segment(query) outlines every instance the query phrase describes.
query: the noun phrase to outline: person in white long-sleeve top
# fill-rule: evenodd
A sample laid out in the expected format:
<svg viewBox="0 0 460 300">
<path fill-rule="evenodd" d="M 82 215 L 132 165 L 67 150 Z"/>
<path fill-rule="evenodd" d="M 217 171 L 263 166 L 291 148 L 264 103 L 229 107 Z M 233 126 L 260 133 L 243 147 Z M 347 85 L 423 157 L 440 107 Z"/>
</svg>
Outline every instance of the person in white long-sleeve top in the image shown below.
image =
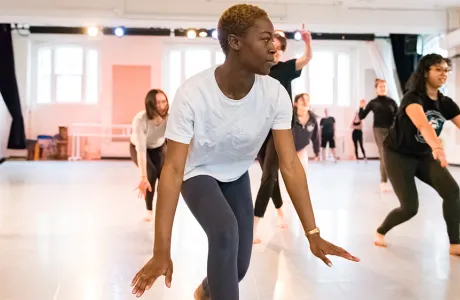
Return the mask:
<svg viewBox="0 0 460 300">
<path fill-rule="evenodd" d="M 134 118 L 132 124 L 132 134 L 130 138 L 130 150 L 131 158 L 138 167 L 140 171 L 140 182 L 137 188 L 139 189 L 139 197 L 144 197 L 146 204 L 147 214 L 145 221 L 152 221 L 152 206 L 154 195 L 154 190 L 156 182 L 159 178 L 164 161 L 166 150 L 166 143 L 165 134 L 169 108 L 168 99 L 165 93 L 159 89 L 152 89 L 147 94 L 145 100 L 145 110 L 139 112 Z"/>
</svg>

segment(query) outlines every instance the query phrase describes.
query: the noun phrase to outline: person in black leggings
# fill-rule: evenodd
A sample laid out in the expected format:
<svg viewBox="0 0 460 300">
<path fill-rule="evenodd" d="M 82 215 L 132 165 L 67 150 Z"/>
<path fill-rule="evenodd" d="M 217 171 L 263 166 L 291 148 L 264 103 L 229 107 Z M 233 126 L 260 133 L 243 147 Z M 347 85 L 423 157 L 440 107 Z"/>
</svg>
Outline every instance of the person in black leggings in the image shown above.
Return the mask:
<svg viewBox="0 0 460 300">
<path fill-rule="evenodd" d="M 310 110 L 310 95 L 306 93 L 295 95 L 294 104 L 294 115 L 295 121 L 292 128 L 295 147 L 300 160 L 306 172 L 308 165 L 308 161 L 307 146 L 312 142 L 315 156 L 314 160 L 319 160 L 320 150 L 320 130 L 318 122 L 318 116 Z"/>
<path fill-rule="evenodd" d="M 320 120 L 321 136 L 321 146 L 322 160 L 325 161 L 326 159 L 326 149 L 328 145 L 331 152 L 333 156 L 334 162 L 337 162 L 337 157 L 335 149 L 336 147 L 335 143 L 336 139 L 336 122 L 334 117 L 329 116 L 328 109 L 325 107 L 324 112 L 325 117 Z"/>
<path fill-rule="evenodd" d="M 371 110 L 374 114 L 374 121 L 373 125 L 374 137 L 378 148 L 380 160 L 380 185 L 381 191 L 385 192 L 389 191 L 387 183 L 388 180 L 385 168 L 383 150 L 383 142 L 389 130 L 393 123 L 398 107 L 396 101 L 389 97 L 387 97 L 387 84 L 385 80 L 380 79 L 376 79 L 375 84 L 376 91 L 378 96 L 367 104 L 365 100 L 361 100 L 360 105 L 359 116 L 362 121 Z"/>
<path fill-rule="evenodd" d="M 363 155 L 363 159 L 367 160 L 367 159 L 363 145 L 363 130 L 362 132 L 363 127 L 361 119 L 359 117 L 358 113 L 356 113 L 350 128 L 354 129 L 353 130 L 352 135 L 352 139 L 354 144 L 355 158 L 357 160 L 359 159 L 358 152 L 358 143 L 360 147 Z"/>
<path fill-rule="evenodd" d="M 417 214 L 419 204 L 415 178 L 434 188 L 443 200 L 443 211 L 450 243 L 450 255 L 460 255 L 460 193 L 458 184 L 449 172 L 444 150 L 439 138 L 445 122 L 451 121 L 460 129 L 460 110 L 457 104 L 450 98 L 442 94 L 439 90 L 446 82 L 447 76 L 450 71 L 450 60 L 437 54 L 428 54 L 421 59 L 417 68 L 408 82 L 407 87 L 408 92 L 403 98 L 394 124 L 384 142 L 384 160 L 389 179 L 400 202 L 400 206 L 391 212 L 377 230 L 374 243 L 378 246 L 386 246 L 385 235 L 394 227 L 409 220 Z"/>
<path fill-rule="evenodd" d="M 140 171 L 139 196 L 145 198 L 147 213 L 144 221 L 151 221 L 152 217 L 152 206 L 154 195 L 154 190 L 156 182 L 160 175 L 164 160 L 166 150 L 165 133 L 169 106 L 167 97 L 165 93 L 158 89 L 153 89 L 146 94 L 145 101 L 145 109 L 137 114 L 134 118 L 132 124 L 132 134 L 130 138 L 130 154 L 133 161 L 138 167 Z"/>
<path fill-rule="evenodd" d="M 278 218 L 278 225 L 282 228 L 286 228 L 287 225 L 284 219 L 284 214 L 282 208 L 283 202 L 280 190 L 278 177 L 279 167 L 278 157 L 273 139 L 272 133 L 270 132 L 264 142 L 257 156 L 257 159 L 262 169 L 261 183 L 256 197 L 254 209 L 254 236 L 256 236 L 257 228 L 260 219 L 264 217 L 270 198 L 271 197 L 277 212 Z M 312 57 L 311 40 L 311 36 L 309 32 L 305 31 L 301 31 L 301 35 L 305 45 L 305 50 L 304 55 L 297 59 L 292 59 L 284 62 L 279 61 L 287 46 L 287 41 L 285 37 L 277 33 L 274 36 L 274 44 L 276 51 L 274 56 L 275 60 L 275 65 L 271 67 L 269 76 L 279 81 L 286 90 L 292 100 L 292 93 L 291 82 L 300 76 L 303 68 L 308 64 Z M 254 240 L 254 244 L 261 243 L 260 239 L 256 237 Z M 292 120 L 294 121 L 294 115 Z"/>
<path fill-rule="evenodd" d="M 250 181 L 248 171 L 268 133 L 272 130 L 282 176 L 309 242 L 311 252 L 330 266 L 327 254 L 334 254 L 353 261 L 360 261 L 344 250 L 322 239 L 316 225 L 304 170 L 296 154 L 291 130 L 292 116 L 291 98 L 280 82 L 268 76 L 276 51 L 273 43 L 274 27 L 265 11 L 253 5 L 240 4 L 231 7 L 224 12 L 218 23 L 218 38 L 226 58 L 222 65 L 214 66 L 188 79 L 177 91 L 169 116 L 166 132 L 168 144 L 165 162 L 161 175 L 155 218 L 155 237 L 152 257 L 132 279 L 133 292 L 138 297 L 151 288 L 157 277 L 166 276 L 165 285 L 171 286 L 173 267 L 171 256 L 171 238 L 174 219 L 180 193 L 188 207 L 207 235 L 208 243 L 207 275 L 195 291 L 194 298 L 200 300 L 239 300 L 239 282 L 244 278 L 250 263 L 253 233 L 253 214 Z"/>
</svg>

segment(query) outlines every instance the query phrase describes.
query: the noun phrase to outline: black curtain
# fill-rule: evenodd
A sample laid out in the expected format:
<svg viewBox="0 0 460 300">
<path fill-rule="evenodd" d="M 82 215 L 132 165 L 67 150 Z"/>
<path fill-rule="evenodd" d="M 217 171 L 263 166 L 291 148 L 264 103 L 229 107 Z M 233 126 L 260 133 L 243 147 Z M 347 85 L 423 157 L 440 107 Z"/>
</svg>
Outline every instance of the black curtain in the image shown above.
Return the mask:
<svg viewBox="0 0 460 300">
<path fill-rule="evenodd" d="M 411 75 L 415 70 L 417 66 L 418 62 L 421 57 L 417 53 L 417 48 L 416 43 L 417 37 L 416 35 L 398 34 L 390 34 L 390 38 L 392 46 L 393 54 L 397 73 L 403 94 L 406 93 L 406 84 Z"/>
<path fill-rule="evenodd" d="M 8 149 L 26 149 L 26 144 L 25 131 L 20 99 L 18 89 L 15 71 L 14 56 L 11 32 L 11 28 L 9 24 L 0 24 L 0 92 L 3 98 L 7 108 L 12 118 L 12 122 L 8 142 Z"/>
</svg>

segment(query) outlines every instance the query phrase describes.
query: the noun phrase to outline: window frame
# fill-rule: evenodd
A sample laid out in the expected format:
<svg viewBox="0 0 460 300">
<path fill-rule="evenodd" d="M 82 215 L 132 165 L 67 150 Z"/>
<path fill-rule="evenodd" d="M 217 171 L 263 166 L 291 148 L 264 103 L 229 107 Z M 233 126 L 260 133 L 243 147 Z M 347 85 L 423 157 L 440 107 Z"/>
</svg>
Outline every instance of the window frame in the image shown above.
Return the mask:
<svg viewBox="0 0 460 300">
<path fill-rule="evenodd" d="M 33 92 L 31 96 L 31 101 L 34 106 L 59 105 L 87 105 L 92 106 L 100 104 L 100 100 L 102 81 L 102 62 L 99 47 L 94 43 L 81 40 L 67 39 L 65 38 L 58 42 L 51 40 L 39 39 L 31 41 L 31 70 L 30 75 L 32 78 L 30 88 Z M 57 76 L 66 74 L 56 74 L 54 69 L 55 59 L 55 50 L 62 47 L 75 47 L 83 50 L 82 70 L 81 79 L 81 100 L 76 102 L 65 102 L 57 101 Z M 50 102 L 38 102 L 38 75 L 39 77 L 38 58 L 40 48 L 51 48 L 51 79 Z M 87 57 L 90 50 L 97 52 L 97 100 L 96 102 L 87 102 L 86 97 Z"/>
<path fill-rule="evenodd" d="M 185 52 L 188 50 L 207 50 L 211 52 L 211 67 L 216 65 L 217 52 L 223 52 L 217 40 L 204 41 L 200 41 L 197 43 L 193 40 L 192 40 L 178 42 L 164 43 L 164 61 L 162 70 L 164 75 L 164 88 L 165 92 L 168 96 L 169 101 L 171 105 L 174 100 L 175 92 L 171 91 L 170 88 L 171 80 L 170 82 L 171 71 L 169 67 L 169 63 L 171 52 L 175 51 L 179 51 L 181 56 L 181 73 L 180 78 L 181 84 L 186 81 L 185 67 L 186 69 Z"/>
<path fill-rule="evenodd" d="M 315 52 L 332 52 L 334 61 L 333 66 L 334 66 L 333 85 L 333 99 L 332 103 L 316 103 L 312 98 L 312 105 L 318 106 L 329 107 L 336 106 L 345 108 L 354 106 L 354 100 L 353 102 L 355 91 L 353 85 L 353 79 L 358 76 L 355 69 L 357 59 L 356 56 L 356 52 L 352 46 L 348 47 L 321 45 L 313 45 L 313 60 L 315 56 Z M 339 69 L 338 58 L 340 54 L 346 54 L 349 58 L 349 75 L 350 81 L 349 97 L 350 101 L 346 105 L 340 103 L 338 98 L 339 94 L 338 88 L 339 86 L 338 79 L 339 81 L 338 67 Z M 290 57 L 297 58 L 304 54 L 304 45 L 293 45 L 291 50 L 283 55 L 283 59 L 289 59 Z M 305 77 L 305 92 L 310 94 L 311 90 L 310 85 L 310 67 L 308 64 L 302 71 L 302 73 L 306 72 Z M 324 41 L 325 45 L 330 41 Z M 295 91 L 292 91 L 294 96 Z"/>
</svg>

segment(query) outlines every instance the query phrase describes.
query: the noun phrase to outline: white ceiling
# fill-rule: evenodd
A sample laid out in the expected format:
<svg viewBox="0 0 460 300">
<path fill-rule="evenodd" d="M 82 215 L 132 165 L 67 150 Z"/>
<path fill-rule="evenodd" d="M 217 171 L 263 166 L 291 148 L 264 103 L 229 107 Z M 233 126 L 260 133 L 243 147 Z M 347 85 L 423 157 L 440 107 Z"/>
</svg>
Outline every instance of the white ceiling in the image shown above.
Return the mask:
<svg viewBox="0 0 460 300">
<path fill-rule="evenodd" d="M 310 30 L 319 32 L 376 33 L 400 32 L 405 33 L 439 33 L 445 31 L 447 26 L 447 17 L 446 8 L 454 6 L 460 7 L 460 0 L 345 0 L 341 1 L 331 0 L 248 0 L 244 1 L 230 0 L 0 0 L 0 22 L 13 22 L 28 23 L 32 25 L 58 25 L 75 26 L 96 25 L 113 26 L 117 25 L 134 26 L 201 27 L 210 27 L 215 25 L 221 13 L 228 7 L 239 2 L 256 4 L 267 10 L 270 16 L 279 29 L 297 29 L 301 23 L 305 23 Z"/>
<path fill-rule="evenodd" d="M 248 0 L 244 3 L 256 3 L 261 5 L 270 3 L 273 4 L 283 4 L 287 5 L 296 4 L 311 6 L 334 6 L 351 8 L 392 9 L 396 10 L 400 9 L 407 10 L 421 10 L 444 9 L 451 7 L 460 6 L 460 0 Z M 235 3 L 235 0 L 210 0 L 210 2 L 216 2 Z"/>
</svg>

